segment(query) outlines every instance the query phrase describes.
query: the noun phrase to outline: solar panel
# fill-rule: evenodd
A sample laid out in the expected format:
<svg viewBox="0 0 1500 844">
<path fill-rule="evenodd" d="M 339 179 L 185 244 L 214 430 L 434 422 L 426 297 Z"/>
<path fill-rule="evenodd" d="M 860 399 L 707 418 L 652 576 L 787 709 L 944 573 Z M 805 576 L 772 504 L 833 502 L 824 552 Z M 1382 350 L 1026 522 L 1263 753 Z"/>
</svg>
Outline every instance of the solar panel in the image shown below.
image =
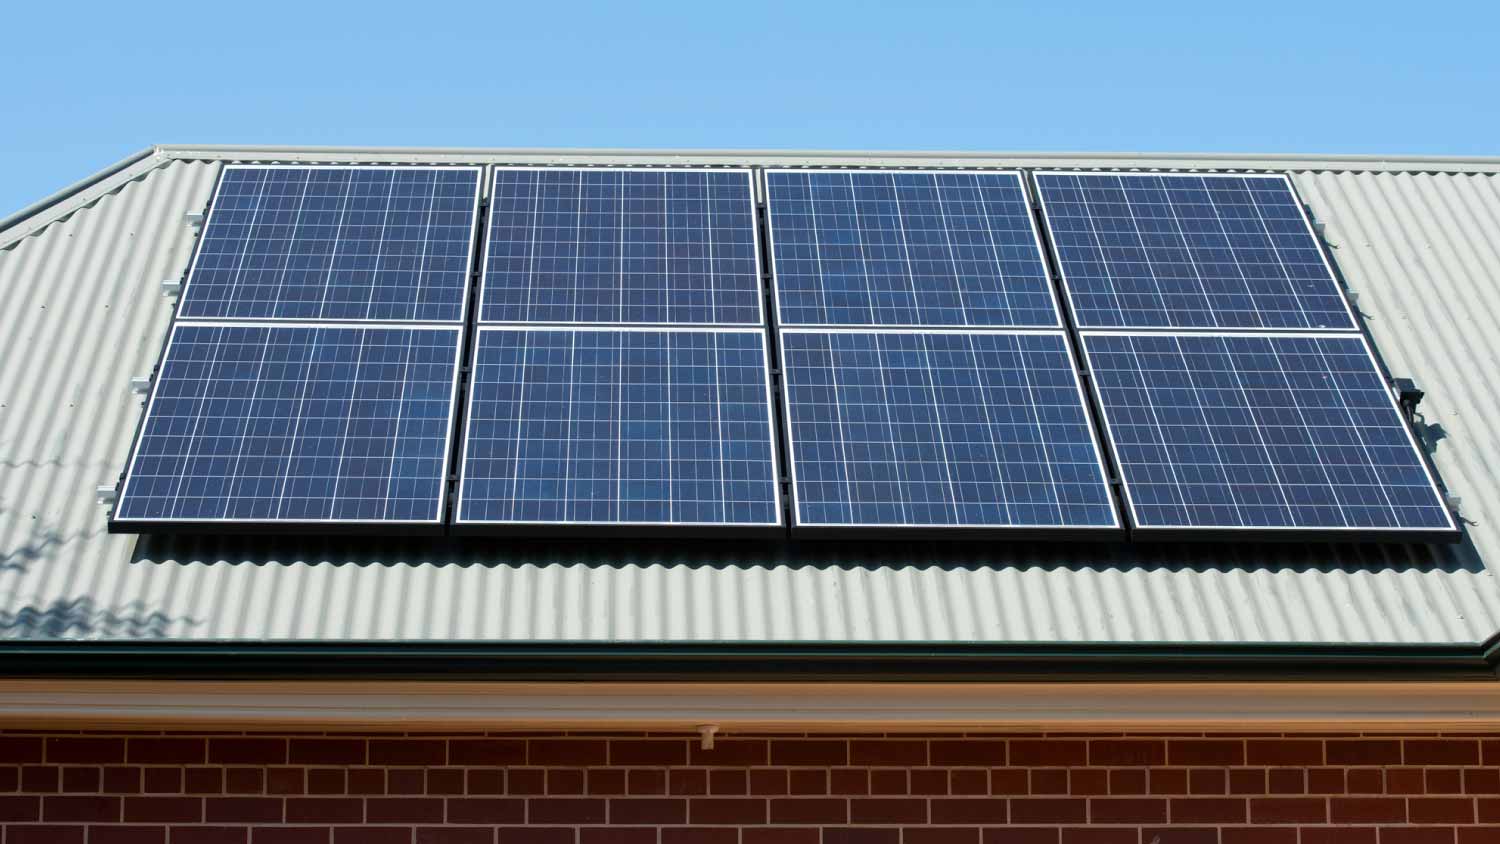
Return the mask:
<svg viewBox="0 0 1500 844">
<path fill-rule="evenodd" d="M 765 339 L 762 329 L 551 329 L 481 326 L 477 344 L 457 520 L 457 525 L 524 525 L 701 526 L 715 529 L 774 528 L 781 523 Z"/>
<path fill-rule="evenodd" d="M 1083 339 L 1095 390 L 1122 474 L 1134 523 L 1141 532 L 1154 529 L 1315 530 L 1402 534 L 1453 533 L 1455 524 L 1362 336 L 1347 334 L 1224 334 L 1178 335 L 1085 332 Z"/>
<path fill-rule="evenodd" d="M 193 523 L 437 523 L 442 519 L 449 438 L 452 430 L 461 330 L 457 327 L 332 326 L 237 323 L 177 324 L 172 331 L 111 527 L 138 531 L 151 525 Z"/>
<path fill-rule="evenodd" d="M 790 326 L 956 326 L 1061 327 L 1061 323 L 1027 197 L 1019 172 L 975 171 L 766 170 L 767 200 L 779 324 Z"/>
<path fill-rule="evenodd" d="M 548 168 L 496 167 L 494 175 L 482 292 L 481 322 L 622 324 L 626 323 L 750 325 L 762 324 L 758 236 L 750 171 L 618 168 Z"/>
<path fill-rule="evenodd" d="M 472 261 L 479 191 L 478 167 L 346 167 L 225 165 L 177 313 L 183 319 L 414 321 L 455 322 L 463 320 Z"/>
<path fill-rule="evenodd" d="M 1081 328 L 1171 328 L 1280 330 L 1357 329 L 1353 316 L 1285 175 L 1064 173 L 1039 171 L 1034 177 L 1074 318 Z"/>
<path fill-rule="evenodd" d="M 1119 521 L 1065 336 L 1060 332 L 883 331 L 787 329 L 781 333 L 796 521 L 798 528 L 848 528 L 1119 529 Z"/>
</svg>

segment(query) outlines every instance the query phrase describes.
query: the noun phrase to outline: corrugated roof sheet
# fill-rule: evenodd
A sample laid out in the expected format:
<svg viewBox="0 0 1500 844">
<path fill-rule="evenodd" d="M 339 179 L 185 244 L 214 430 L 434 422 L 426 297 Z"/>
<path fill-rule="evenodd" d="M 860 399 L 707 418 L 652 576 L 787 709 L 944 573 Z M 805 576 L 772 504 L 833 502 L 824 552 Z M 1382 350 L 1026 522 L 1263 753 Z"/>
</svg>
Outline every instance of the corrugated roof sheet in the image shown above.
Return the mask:
<svg viewBox="0 0 1500 844">
<path fill-rule="evenodd" d="M 0 237 L 0 338 L 0 635 L 13 638 L 410 639 L 665 641 L 947 641 L 1476 642 L 1500 628 L 1500 591 L 1485 560 L 1500 561 L 1500 534 L 1491 521 L 1500 506 L 1500 366 L 1500 176 L 1494 162 L 1390 162 L 1100 157 L 968 158 L 968 164 L 1288 168 L 1315 213 L 1392 372 L 1416 377 L 1428 393 L 1421 431 L 1449 488 L 1462 497 L 1470 540 L 1458 546 L 965 544 L 513 543 L 498 540 L 379 542 L 314 538 L 190 538 L 109 536 L 92 490 L 120 472 L 141 410 L 127 380 L 151 370 L 170 316 L 158 282 L 183 273 L 194 236 L 183 215 L 204 208 L 221 160 L 288 159 L 309 153 L 162 148 L 150 158 L 20 224 Z M 422 160 L 422 152 L 360 153 L 371 160 Z M 577 153 L 512 155 L 518 161 L 578 159 Z M 808 158 L 809 163 L 885 158 Z M 324 152 L 323 159 L 356 158 L 354 153 Z M 764 154 L 784 164 L 791 154 Z"/>
</svg>

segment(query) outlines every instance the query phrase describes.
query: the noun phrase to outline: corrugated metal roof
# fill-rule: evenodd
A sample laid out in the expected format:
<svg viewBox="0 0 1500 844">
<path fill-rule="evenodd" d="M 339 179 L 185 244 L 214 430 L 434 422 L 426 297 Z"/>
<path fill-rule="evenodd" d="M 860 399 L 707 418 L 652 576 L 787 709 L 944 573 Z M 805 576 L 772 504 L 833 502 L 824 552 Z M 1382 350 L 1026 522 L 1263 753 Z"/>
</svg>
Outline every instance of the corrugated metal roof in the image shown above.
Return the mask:
<svg viewBox="0 0 1500 844">
<path fill-rule="evenodd" d="M 659 641 L 925 641 L 1477 642 L 1500 628 L 1500 592 L 1485 560 L 1500 561 L 1500 535 L 1491 520 L 1500 507 L 1500 369 L 1500 161 L 1453 159 L 1394 160 L 1268 157 L 856 155 L 311 150 L 165 147 L 100 181 L 81 186 L 0 234 L 0 574 L 0 635 L 20 638 L 435 639 Z M 127 380 L 151 370 L 170 316 L 158 282 L 183 273 L 194 235 L 182 216 L 204 208 L 221 160 L 517 160 L 936 164 L 1288 169 L 1316 215 L 1392 372 L 1416 377 L 1427 391 L 1422 430 L 1448 487 L 1462 497 L 1470 540 L 1460 546 L 948 544 L 511 543 L 499 540 L 209 539 L 108 536 L 93 487 L 114 481 L 122 466 L 140 411 Z"/>
</svg>

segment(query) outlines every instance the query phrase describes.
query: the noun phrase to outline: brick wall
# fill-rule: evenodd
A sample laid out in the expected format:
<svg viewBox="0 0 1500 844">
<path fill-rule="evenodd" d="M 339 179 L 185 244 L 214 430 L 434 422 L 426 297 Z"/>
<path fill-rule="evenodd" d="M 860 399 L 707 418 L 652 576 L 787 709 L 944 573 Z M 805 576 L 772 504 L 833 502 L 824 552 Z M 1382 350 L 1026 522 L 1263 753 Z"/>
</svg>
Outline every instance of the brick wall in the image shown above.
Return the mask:
<svg viewBox="0 0 1500 844">
<path fill-rule="evenodd" d="M 566 734 L 374 735 L 0 732 L 0 821 L 4 844 L 273 844 L 503 844 L 507 842 L 811 844 L 1406 844 L 1500 844 L 1500 736 L 853 736 L 727 736 L 703 751 L 694 736 Z"/>
</svg>

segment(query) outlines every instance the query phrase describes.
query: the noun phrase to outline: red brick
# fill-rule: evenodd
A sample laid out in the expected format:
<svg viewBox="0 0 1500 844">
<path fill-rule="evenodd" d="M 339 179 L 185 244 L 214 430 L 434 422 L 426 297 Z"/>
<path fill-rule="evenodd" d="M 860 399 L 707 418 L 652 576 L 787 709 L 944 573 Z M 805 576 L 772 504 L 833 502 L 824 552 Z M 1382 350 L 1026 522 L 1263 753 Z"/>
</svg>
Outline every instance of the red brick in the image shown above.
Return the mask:
<svg viewBox="0 0 1500 844">
<path fill-rule="evenodd" d="M 769 799 L 769 819 L 772 824 L 825 824 L 829 823 L 842 824 L 849 822 L 848 801 L 842 798 L 816 798 L 789 797 Z"/>
<path fill-rule="evenodd" d="M 294 795 L 306 793 L 304 768 L 272 768 L 267 770 L 266 777 L 266 790 L 268 794 Z"/>
<path fill-rule="evenodd" d="M 1391 794 L 1404 795 L 1421 794 L 1425 793 L 1425 774 L 1423 770 L 1418 768 L 1389 768 L 1385 772 L 1384 792 Z"/>
<path fill-rule="evenodd" d="M 668 774 L 668 793 L 676 795 L 702 795 L 707 794 L 707 778 L 706 771 L 701 769 L 673 769 Z"/>
<path fill-rule="evenodd" d="M 501 794 L 506 793 L 505 780 L 505 770 L 470 770 L 465 772 L 466 779 L 465 786 L 466 793 L 480 795 Z M 620 774 L 623 782 L 623 772 L 611 772 Z"/>
<path fill-rule="evenodd" d="M 1018 767 L 1063 766 L 1079 766 L 1087 764 L 1088 756 L 1088 742 L 1076 740 L 1040 739 L 1036 740 L 1026 739 L 1010 741 L 1009 754 L 1009 764 Z"/>
<path fill-rule="evenodd" d="M 1062 844 L 1137 844 L 1139 833 L 1134 829 L 1080 827 L 1062 828 Z"/>
<path fill-rule="evenodd" d="M 218 768 L 192 767 L 183 770 L 184 778 L 183 789 L 185 793 L 196 794 L 219 794 L 224 792 L 224 771 Z M 110 769 L 106 769 L 106 790 L 116 790 L 108 787 Z M 139 774 L 137 774 L 137 790 L 139 790 Z M 138 771 L 141 769 L 121 769 Z"/>
<path fill-rule="evenodd" d="M 148 823 L 152 822 L 173 823 L 194 823 L 201 822 L 203 818 L 202 798 L 194 797 L 124 797 L 123 816 L 125 822 Z"/>
<path fill-rule="evenodd" d="M 1486 766 L 1500 766 L 1500 738 L 1494 739 L 1486 739 L 1481 742 L 1481 747 L 1482 763 Z"/>
<path fill-rule="evenodd" d="M 1147 773 L 1143 770 L 1125 769 L 1109 770 L 1109 793 L 1115 795 L 1138 795 L 1147 793 Z"/>
<path fill-rule="evenodd" d="M 88 837 L 91 844 L 165 844 L 167 837 L 167 829 L 161 826 L 95 826 L 89 830 Z"/>
<path fill-rule="evenodd" d="M 255 797 L 207 797 L 205 801 L 205 820 L 210 823 L 240 823 L 281 822 L 283 818 L 283 800 L 279 798 Z"/>
<path fill-rule="evenodd" d="M 909 793 L 916 795 L 946 795 L 948 791 L 948 771 L 940 769 L 912 769 L 908 771 L 909 787 Z"/>
<path fill-rule="evenodd" d="M 811 766 L 848 765 L 848 742 L 841 740 L 807 740 L 779 739 L 772 742 L 770 748 L 770 764 L 781 766 Z"/>
<path fill-rule="evenodd" d="M 1315 739 L 1251 739 L 1246 742 L 1246 759 L 1249 765 L 1281 766 L 1309 766 L 1320 765 L 1324 763 L 1323 741 Z"/>
<path fill-rule="evenodd" d="M 1007 742 L 999 739 L 986 739 L 972 738 L 960 740 L 935 740 L 930 743 L 930 761 L 926 764 L 953 766 L 1005 766 L 1008 760 Z M 920 760 L 911 764 L 923 764 Z"/>
<path fill-rule="evenodd" d="M 1088 743 L 1088 764 L 1099 766 L 1123 766 L 1140 767 L 1166 764 L 1166 743 L 1160 740 L 1116 739 L 1096 739 Z"/>
<path fill-rule="evenodd" d="M 1492 844 L 1500 840 L 1500 826 L 1490 826 L 1486 827 L 1471 827 L 1457 829 L 1457 835 L 1456 844 Z"/>
<path fill-rule="evenodd" d="M 9 828 L 5 837 L 8 844 L 83 844 L 85 831 L 84 826 L 49 826 L 19 826 Z"/>
<path fill-rule="evenodd" d="M 1244 823 L 1246 819 L 1246 800 L 1242 798 L 1171 798 L 1170 803 L 1170 818 L 1173 824 L 1188 823 Z"/>
<path fill-rule="evenodd" d="M 338 823 L 361 823 L 364 819 L 364 800 L 357 798 L 296 798 L 285 800 L 285 821 L 292 823 L 308 823 L 315 822 Z"/>
<path fill-rule="evenodd" d="M 462 828 L 446 826 L 442 827 L 420 827 L 415 830 L 414 844 L 492 844 L 494 837 L 493 831 L 487 828 L 473 827 Z"/>
<path fill-rule="evenodd" d="M 1379 844 L 1454 844 L 1456 839 L 1455 830 L 1451 827 L 1382 827 L 1379 831 Z"/>
<path fill-rule="evenodd" d="M 1168 742 L 1168 765 L 1218 765 L 1229 766 L 1245 764 L 1245 743 L 1240 740 L 1208 739 L 1174 739 Z"/>
<path fill-rule="evenodd" d="M 876 770 L 869 772 L 870 794 L 884 794 L 903 795 L 908 794 L 910 789 L 908 771 L 900 769 Z"/>
<path fill-rule="evenodd" d="M 1222 769 L 1194 769 L 1189 771 L 1189 784 L 1188 793 L 1194 795 L 1222 795 L 1227 793 L 1227 772 Z"/>
<path fill-rule="evenodd" d="M 1345 773 L 1343 769 L 1331 768 L 1317 768 L 1306 771 L 1307 791 L 1312 794 L 1338 794 L 1345 793 Z"/>
<path fill-rule="evenodd" d="M 1399 765 L 1402 760 L 1401 742 L 1397 740 L 1383 739 L 1331 739 L 1326 742 L 1326 760 L 1328 765 Z"/>
<path fill-rule="evenodd" d="M 1220 844 L 1299 844 L 1299 829 L 1295 827 L 1240 827 L 1240 828 L 1222 828 Z M 1163 839 L 1162 844 L 1171 844 Z"/>
<path fill-rule="evenodd" d="M 606 822 L 607 813 L 605 800 L 596 798 L 548 797 L 546 798 L 530 798 L 527 818 L 529 823 L 550 824 L 569 824 L 602 823 Z"/>
<path fill-rule="evenodd" d="M 449 823 L 472 824 L 511 824 L 524 822 L 526 809 L 525 800 L 518 798 L 502 798 L 468 797 L 468 798 L 447 798 L 447 819 Z"/>
<path fill-rule="evenodd" d="M 331 833 L 327 827 L 258 827 L 252 830 L 252 844 L 329 844 Z"/>
<path fill-rule="evenodd" d="M 1142 840 L 1159 844 L 1219 844 L 1219 830 L 1208 828 L 1174 827 L 1160 828 L 1149 827 L 1141 830 Z M 1295 828 L 1291 828 L 1293 844 L 1295 844 L 1296 832 Z M 1064 844 L 1068 844 L 1068 839 L 1065 833 Z"/>
<path fill-rule="evenodd" d="M 579 830 L 579 844 L 657 844 L 658 829 L 650 827 L 627 827 L 609 826 L 611 827 L 585 828 Z"/>
<path fill-rule="evenodd" d="M 376 827 L 338 827 L 333 829 L 333 844 L 410 844 L 413 832 L 408 828 Z"/>
<path fill-rule="evenodd" d="M 1474 802 L 1471 798 L 1453 797 L 1429 797 L 1425 798 L 1413 798 L 1408 801 L 1409 822 L 1415 824 L 1470 824 L 1475 821 Z"/>
<path fill-rule="evenodd" d="M 585 778 L 584 771 L 579 769 L 555 769 L 547 771 L 547 795 L 581 795 L 585 793 Z"/>
<path fill-rule="evenodd" d="M 434 769 L 427 772 L 427 794 L 432 795 L 460 795 L 465 793 L 464 776 L 465 772 L 457 769 L 446 768 L 442 769 Z"/>
<path fill-rule="evenodd" d="M 870 795 L 870 772 L 858 769 L 835 769 L 828 772 L 826 793 L 838 795 Z M 816 790 L 816 786 L 820 783 L 822 778 L 817 776 L 821 772 L 805 770 L 796 770 L 791 772 L 791 781 L 797 784 L 798 790 L 794 793 L 823 793 Z"/>
<path fill-rule="evenodd" d="M 200 827 L 173 827 L 171 835 L 172 844 L 245 844 L 248 840 L 249 830 L 242 827 L 224 827 L 202 826 Z"/>
<path fill-rule="evenodd" d="M 715 746 L 710 749 L 703 748 L 697 743 L 689 743 L 690 764 L 700 766 L 731 766 L 744 767 L 769 764 L 769 741 L 762 739 L 721 739 L 715 741 Z"/>
<path fill-rule="evenodd" d="M 451 739 L 448 743 L 448 764 L 471 766 L 497 766 L 527 764 L 527 741 L 519 739 L 486 739 Z"/>
<path fill-rule="evenodd" d="M 1011 827 L 985 829 L 982 833 L 983 844 L 1058 844 L 1060 837 L 1060 831 L 1055 828 L 1032 828 Z"/>
<path fill-rule="evenodd" d="M 40 763 L 44 761 L 43 739 L 39 737 L 19 736 L 0 736 L 0 760 L 7 764 Z M 90 762 L 98 762 L 102 760 L 86 760 Z"/>
<path fill-rule="evenodd" d="M 605 795 L 622 795 L 626 793 L 626 772 L 618 769 L 589 769 L 587 773 L 586 791 L 590 794 Z"/>
<path fill-rule="evenodd" d="M 9 792 L 18 790 L 19 786 L 19 767 L 13 766 L 4 766 L 0 768 L 0 792 Z"/>
<path fill-rule="evenodd" d="M 682 765 L 687 763 L 687 742 L 682 740 L 614 740 L 609 743 L 609 761 L 610 765 L 659 766 Z"/>
<path fill-rule="evenodd" d="M 513 769 L 506 772 L 507 782 L 507 793 L 514 795 L 540 795 L 545 794 L 545 771 L 533 769 Z"/>
<path fill-rule="evenodd" d="M 928 764 L 928 742 L 916 740 L 852 740 L 849 745 L 849 764 L 871 766 L 918 766 Z M 1001 754 L 1003 764 L 1003 742 Z"/>
<path fill-rule="evenodd" d="M 203 764 L 206 760 L 207 742 L 200 738 L 148 737 L 148 738 L 130 738 L 127 745 L 127 760 L 132 763 L 153 764 Z"/>
<path fill-rule="evenodd" d="M 1378 797 L 1335 797 L 1329 799 L 1330 819 L 1332 823 L 1359 823 L 1404 822 L 1406 818 L 1406 801 L 1400 798 Z"/>
<path fill-rule="evenodd" d="M 1002 798 L 941 798 L 930 801 L 931 823 L 938 824 L 957 824 L 968 823 L 987 824 L 1008 822 L 1015 811 L 1015 801 L 1008 801 Z M 1033 812 L 1044 812 L 1047 808 L 1043 806 L 1032 806 Z M 1084 800 L 1072 801 L 1081 805 L 1087 805 Z M 1060 802 L 1048 800 L 1042 802 L 1051 803 Z"/>
<path fill-rule="evenodd" d="M 689 802 L 689 824 L 765 824 L 767 816 L 767 803 L 766 799 L 746 798 L 701 798 Z"/>
<path fill-rule="evenodd" d="M 1010 801 L 1011 816 L 1015 823 L 1083 823 L 1087 817 L 1088 800 L 1083 798 L 1015 798 Z"/>
<path fill-rule="evenodd" d="M 43 799 L 42 821 L 90 822 L 119 822 L 121 818 L 121 798 L 113 796 L 48 796 Z"/>
<path fill-rule="evenodd" d="M 429 739 L 371 739 L 368 747 L 369 761 L 370 765 L 401 766 L 441 765 L 447 762 L 447 743 L 441 740 Z"/>
<path fill-rule="evenodd" d="M 1182 769 L 1154 768 L 1149 770 L 1149 793 L 1156 795 L 1164 795 L 1173 796 L 1186 794 L 1188 789 L 1188 772 Z"/>
<path fill-rule="evenodd" d="M 1404 762 L 1410 765 L 1479 765 L 1480 757 L 1479 742 L 1474 739 L 1407 739 L 1404 743 Z"/>
<path fill-rule="evenodd" d="M 764 829 L 746 828 L 741 831 L 741 844 L 818 844 L 822 841 L 821 830 L 814 828 L 800 828 L 782 827 L 784 828 Z"/>
<path fill-rule="evenodd" d="M 763 769 L 759 770 L 751 770 L 748 777 L 749 793 L 755 795 L 784 795 L 789 793 L 789 776 L 787 771 L 776 769 Z M 820 774 L 824 772 L 815 772 Z"/>
<path fill-rule="evenodd" d="M 358 768 L 347 770 L 347 789 L 349 794 L 386 794 L 385 773 L 384 769 Z"/>
<path fill-rule="evenodd" d="M 1463 792 L 1469 794 L 1500 794 L 1500 768 L 1489 767 L 1481 768 L 1467 769 L 1463 771 Z"/>
<path fill-rule="evenodd" d="M 143 777 L 142 792 L 161 794 L 166 793 L 179 793 L 183 791 L 183 769 L 174 767 L 170 768 L 148 767 L 143 770 Z"/>
<path fill-rule="evenodd" d="M 849 821 L 858 824 L 922 823 L 928 822 L 928 801 L 922 799 L 904 798 L 878 798 L 860 799 L 856 798 L 849 801 Z M 998 803 L 1003 814 L 1003 801 L 977 801 Z M 950 820 L 933 820 L 938 823 L 955 822 Z M 954 801 L 938 800 L 933 803 L 948 803 Z"/>
<path fill-rule="evenodd" d="M 987 770 L 979 769 L 958 769 L 950 772 L 949 794 L 976 796 L 989 794 L 989 776 Z M 1107 777 L 1104 771 L 1097 771 L 1100 781 L 1105 782 L 1107 787 Z"/>
<path fill-rule="evenodd" d="M 288 741 L 283 738 L 258 738 L 212 738 L 208 744 L 208 761 L 213 764 L 287 764 Z"/>
<path fill-rule="evenodd" d="M 576 844 L 576 831 L 572 828 L 547 828 L 531 826 L 498 829 L 498 844 Z"/>
<path fill-rule="evenodd" d="M 1237 795 L 1263 795 L 1269 793 L 1268 780 L 1268 772 L 1263 769 L 1255 769 L 1233 769 L 1229 771 L 1227 793 Z"/>
<path fill-rule="evenodd" d="M 1457 794 L 1462 793 L 1462 777 L 1459 769 L 1449 768 L 1426 768 L 1425 784 L 1426 794 Z"/>
<path fill-rule="evenodd" d="M 100 791 L 101 769 L 96 767 L 67 767 L 62 770 L 62 791 L 70 793 L 81 793 L 96 792 Z M 12 791 L 17 788 L 13 786 L 2 790 Z M 18 769 L 10 769 L 16 772 L 18 783 L 19 773 Z"/>
<path fill-rule="evenodd" d="M 1110 824 L 1123 823 L 1164 823 L 1167 819 L 1167 800 L 1158 798 L 1094 798 L 1089 801 L 1089 822 Z"/>
<path fill-rule="evenodd" d="M 366 799 L 366 820 L 370 823 L 431 823 L 443 821 L 444 801 L 440 798 L 418 797 L 376 797 Z"/>
<path fill-rule="evenodd" d="M 587 766 L 607 764 L 608 755 L 608 742 L 596 739 L 530 739 L 527 744 L 527 763 L 533 765 Z"/>
<path fill-rule="evenodd" d="M 1030 793 L 1035 795 L 1054 794 L 1067 794 L 1069 790 L 1067 769 L 1035 769 L 1030 771 Z"/>
<path fill-rule="evenodd" d="M 1352 794 L 1379 794 L 1384 792 L 1384 770 L 1380 768 L 1361 767 L 1348 770 L 1346 774 L 1346 792 Z"/>
<path fill-rule="evenodd" d="M 823 832 L 822 844 L 898 844 L 900 837 L 900 830 L 895 829 L 846 827 L 824 827 Z"/>
<path fill-rule="evenodd" d="M 261 768 L 227 768 L 225 772 L 225 792 L 233 794 L 259 794 L 264 793 L 264 786 L 265 770 Z"/>
<path fill-rule="evenodd" d="M 367 742 L 362 739 L 316 738 L 294 738 L 290 740 L 289 759 L 292 764 L 309 765 L 367 765 Z"/>
<path fill-rule="evenodd" d="M 669 827 L 661 830 L 661 844 L 738 844 L 740 837 L 739 829 L 732 827 Z"/>
<path fill-rule="evenodd" d="M 1480 823 L 1493 823 L 1500 822 L 1500 798 L 1478 798 L 1476 802 L 1477 818 Z"/>
<path fill-rule="evenodd" d="M 125 762 L 125 738 L 85 737 L 65 736 L 61 737 L 47 737 L 45 744 L 45 759 L 50 764 L 78 763 L 85 764 L 97 764 L 120 763 Z"/>
<path fill-rule="evenodd" d="M 1250 799 L 1250 823 L 1327 823 L 1327 801 L 1323 798 L 1301 797 L 1267 797 Z"/>
<path fill-rule="evenodd" d="M 1269 784 L 1266 792 L 1272 794 L 1300 794 L 1307 793 L 1306 780 L 1306 771 L 1298 768 L 1279 768 L 1268 771 Z"/>
<path fill-rule="evenodd" d="M 721 795 L 743 795 L 748 794 L 748 774 L 746 770 L 728 769 L 717 769 L 708 771 L 708 788 L 710 794 Z"/>
<path fill-rule="evenodd" d="M 1377 830 L 1372 827 L 1303 827 L 1301 831 L 1300 844 L 1377 844 Z"/>
<path fill-rule="evenodd" d="M 687 821 L 687 801 L 680 798 L 625 798 L 623 799 L 611 799 L 608 804 L 608 818 L 610 824 L 644 825 L 659 824 L 681 824 Z"/>
<path fill-rule="evenodd" d="M 902 844 L 979 844 L 979 830 L 974 828 L 918 828 L 902 829 Z"/>
</svg>

